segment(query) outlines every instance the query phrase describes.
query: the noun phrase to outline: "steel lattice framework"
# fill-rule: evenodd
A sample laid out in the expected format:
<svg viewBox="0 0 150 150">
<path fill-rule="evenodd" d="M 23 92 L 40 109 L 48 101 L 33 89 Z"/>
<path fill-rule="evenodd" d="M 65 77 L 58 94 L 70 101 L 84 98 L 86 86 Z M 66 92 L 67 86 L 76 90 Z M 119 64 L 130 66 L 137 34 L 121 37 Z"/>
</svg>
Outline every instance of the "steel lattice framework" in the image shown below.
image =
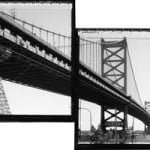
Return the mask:
<svg viewBox="0 0 150 150">
<path fill-rule="evenodd" d="M 126 67 L 127 69 L 126 56 L 126 47 L 127 49 L 126 39 L 123 40 L 118 42 L 119 41 L 104 41 L 104 39 L 103 38 L 101 42 L 102 52 L 102 77 L 106 79 L 112 84 L 120 89 L 126 93 L 127 91 L 127 74 Z"/>
<path fill-rule="evenodd" d="M 0 78 L 0 114 L 11 114 L 8 102 L 6 97 L 2 83 L 2 81 Z"/>
<path fill-rule="evenodd" d="M 125 37 L 122 41 L 106 41 L 103 39 L 101 40 L 101 44 L 102 56 L 101 54 L 102 65 L 101 69 L 102 77 L 107 80 L 114 86 L 118 88 L 124 92 L 127 93 L 127 72 L 126 67 L 127 69 L 127 64 L 126 57 L 127 59 L 126 53 L 127 45 Z M 121 127 L 123 131 L 124 130 L 127 128 L 127 108 L 125 105 L 124 109 L 123 113 L 124 113 L 122 118 L 118 115 L 122 112 L 118 110 L 112 111 L 111 111 L 109 107 L 103 106 L 102 105 L 101 118 L 102 130 L 105 131 L 107 127 Z M 110 115 L 109 117 L 106 117 L 106 113 Z M 115 121 L 112 121 L 113 118 L 115 118 Z"/>
</svg>

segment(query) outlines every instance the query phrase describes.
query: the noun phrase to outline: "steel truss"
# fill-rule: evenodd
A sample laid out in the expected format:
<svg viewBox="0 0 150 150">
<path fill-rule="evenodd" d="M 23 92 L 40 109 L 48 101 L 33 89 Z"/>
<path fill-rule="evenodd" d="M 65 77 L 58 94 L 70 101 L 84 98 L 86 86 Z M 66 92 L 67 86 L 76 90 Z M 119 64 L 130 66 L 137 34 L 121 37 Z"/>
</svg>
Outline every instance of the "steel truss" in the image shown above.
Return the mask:
<svg viewBox="0 0 150 150">
<path fill-rule="evenodd" d="M 119 110 L 115 109 L 111 109 L 106 106 L 102 106 L 101 111 L 102 111 L 101 116 L 101 125 L 102 131 L 106 132 L 108 127 L 121 127 L 123 131 L 124 129 L 124 132 L 127 128 L 127 106 L 125 107 L 123 112 Z M 122 112 L 123 114 L 123 116 L 118 116 L 121 115 Z M 107 113 L 107 117 L 106 115 Z M 115 122 L 114 120 L 115 118 Z"/>
<path fill-rule="evenodd" d="M 126 50 L 127 46 L 126 39 L 122 39 L 124 40 L 117 42 L 119 41 L 106 41 L 103 39 L 101 40 L 102 56 L 102 77 L 106 79 L 112 84 L 116 87 L 120 89 L 126 93 L 127 91 L 127 74 L 126 67 L 127 69 L 126 54 Z"/>
</svg>

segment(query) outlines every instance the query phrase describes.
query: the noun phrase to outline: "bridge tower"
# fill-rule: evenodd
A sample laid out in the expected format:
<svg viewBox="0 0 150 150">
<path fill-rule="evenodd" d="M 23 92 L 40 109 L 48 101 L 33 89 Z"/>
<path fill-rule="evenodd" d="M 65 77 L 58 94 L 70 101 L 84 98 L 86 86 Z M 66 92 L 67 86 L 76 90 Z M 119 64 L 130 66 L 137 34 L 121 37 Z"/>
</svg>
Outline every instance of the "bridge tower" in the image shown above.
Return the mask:
<svg viewBox="0 0 150 150">
<path fill-rule="evenodd" d="M 101 39 L 101 53 L 102 51 L 101 58 L 102 64 L 101 71 L 102 77 L 108 81 L 110 83 L 117 88 L 118 88 L 125 93 L 127 92 L 127 64 L 126 53 L 127 45 L 126 38 L 122 39 L 124 40 L 118 41 L 107 41 L 103 39 Z M 111 107 L 111 109 L 106 106 L 103 106 L 102 104 L 101 113 L 101 126 L 103 131 L 106 131 L 106 128 L 109 127 L 115 127 L 117 130 L 117 127 L 121 127 L 124 132 L 127 128 L 127 106 L 124 107 L 124 111 L 122 112 L 118 110 L 114 108 L 112 109 Z M 121 117 L 119 116 L 122 113 L 124 114 Z M 105 114 L 109 114 L 109 118 L 108 115 Z"/>
<path fill-rule="evenodd" d="M 6 98 L 6 97 L 2 83 L 2 81 L 0 78 L 0 114 L 11 114 L 7 99 Z"/>
</svg>

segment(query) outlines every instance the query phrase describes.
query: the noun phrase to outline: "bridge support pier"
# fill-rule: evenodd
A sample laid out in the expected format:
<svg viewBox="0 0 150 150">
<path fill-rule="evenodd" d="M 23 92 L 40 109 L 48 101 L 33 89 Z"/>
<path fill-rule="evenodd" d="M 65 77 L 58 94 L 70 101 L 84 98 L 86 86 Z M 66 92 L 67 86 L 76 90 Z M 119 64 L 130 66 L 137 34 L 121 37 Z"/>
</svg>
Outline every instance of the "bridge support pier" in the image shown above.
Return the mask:
<svg viewBox="0 0 150 150">
<path fill-rule="evenodd" d="M 126 131 L 128 127 L 127 118 L 128 111 L 128 107 L 127 104 L 124 108 L 124 111 L 123 112 L 119 110 L 115 109 L 111 109 L 106 106 L 102 105 L 101 108 L 101 128 L 103 132 L 105 132 L 109 129 L 106 128 L 114 128 L 116 131 L 118 127 L 121 128 L 122 131 Z M 123 115 L 120 114 L 124 113 L 123 114 Z"/>
</svg>

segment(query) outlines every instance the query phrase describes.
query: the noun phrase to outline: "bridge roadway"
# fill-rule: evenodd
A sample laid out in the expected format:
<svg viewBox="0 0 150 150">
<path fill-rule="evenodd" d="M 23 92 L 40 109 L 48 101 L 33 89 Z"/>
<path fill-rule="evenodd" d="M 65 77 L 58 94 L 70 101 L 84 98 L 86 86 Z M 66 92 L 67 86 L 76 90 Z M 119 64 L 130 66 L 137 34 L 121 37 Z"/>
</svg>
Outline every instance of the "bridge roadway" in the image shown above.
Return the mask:
<svg viewBox="0 0 150 150">
<path fill-rule="evenodd" d="M 65 56 L 54 47 L 44 41 L 40 38 L 34 35 L 20 25 L 16 23 L 10 18 L 6 15 L 0 12 L 0 76 L 4 79 L 10 81 L 41 89 L 69 96 L 71 95 L 71 76 L 70 69 L 71 63 L 70 59 Z M 127 96 L 122 92 L 117 89 L 93 72 L 87 67 L 80 62 L 80 98 L 95 103 L 99 105 L 103 104 L 112 108 L 116 108 L 119 110 L 123 110 L 125 105 L 128 105 L 128 113 L 139 119 L 148 125 L 150 117 L 144 108 L 143 108 L 131 99 L 131 97 Z"/>
</svg>

